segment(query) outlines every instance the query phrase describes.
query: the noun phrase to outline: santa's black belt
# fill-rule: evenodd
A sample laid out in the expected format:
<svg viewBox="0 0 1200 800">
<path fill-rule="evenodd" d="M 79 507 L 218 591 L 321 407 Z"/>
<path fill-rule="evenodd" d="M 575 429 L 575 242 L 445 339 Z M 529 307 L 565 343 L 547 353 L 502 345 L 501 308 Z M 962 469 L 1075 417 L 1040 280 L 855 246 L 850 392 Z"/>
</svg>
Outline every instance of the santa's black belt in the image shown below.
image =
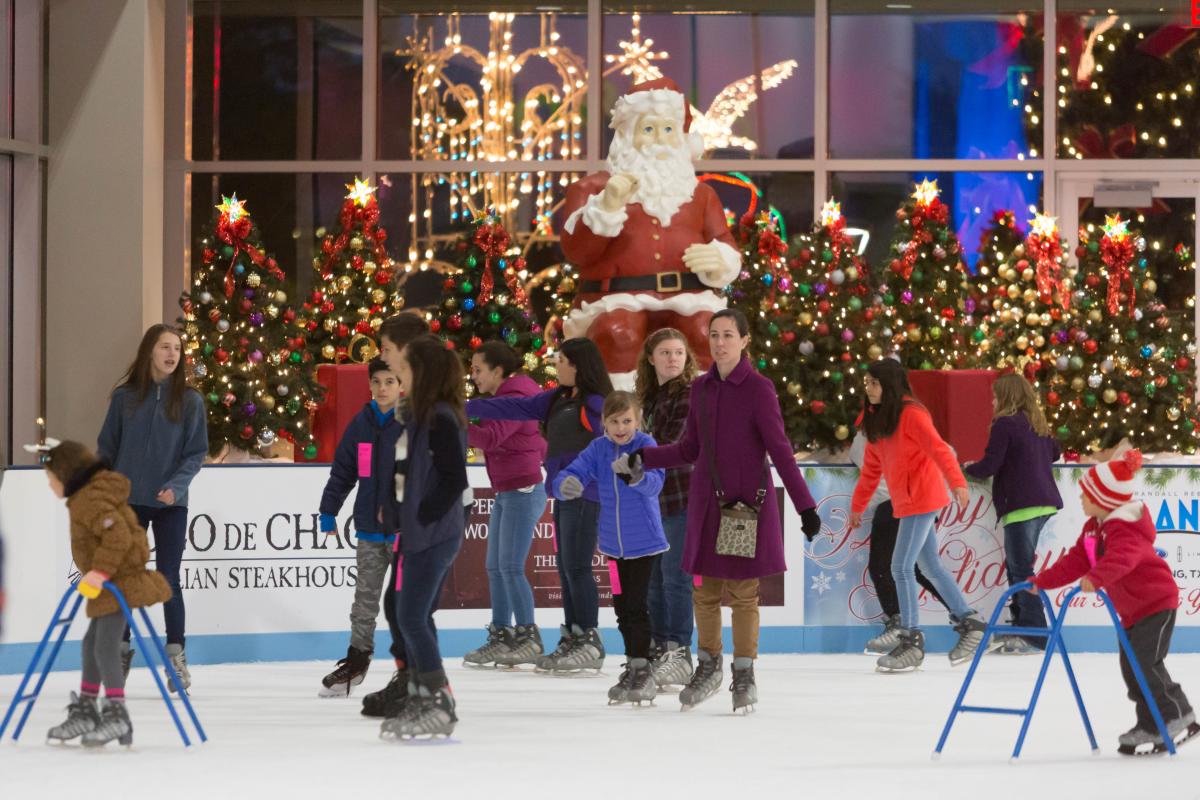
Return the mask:
<svg viewBox="0 0 1200 800">
<path fill-rule="evenodd" d="M 686 290 L 697 290 L 706 288 L 697 275 L 691 272 L 661 272 L 649 275 L 622 277 L 613 278 L 597 281 L 584 280 L 579 283 L 579 292 L 583 294 L 635 291 L 653 291 L 661 293 L 671 293 Z"/>
</svg>

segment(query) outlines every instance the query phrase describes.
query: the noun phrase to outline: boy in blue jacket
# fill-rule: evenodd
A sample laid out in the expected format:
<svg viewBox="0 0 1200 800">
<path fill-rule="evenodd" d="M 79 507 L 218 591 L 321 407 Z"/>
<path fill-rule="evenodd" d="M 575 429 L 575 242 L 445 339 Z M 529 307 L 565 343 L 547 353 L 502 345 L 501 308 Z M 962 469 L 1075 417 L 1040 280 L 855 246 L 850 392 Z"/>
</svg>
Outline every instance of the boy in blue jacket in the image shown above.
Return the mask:
<svg viewBox="0 0 1200 800">
<path fill-rule="evenodd" d="M 357 575 L 355 594 L 350 613 L 351 640 L 346 657 L 338 661 L 334 670 L 323 678 L 319 696 L 347 697 L 365 678 L 373 652 L 376 623 L 397 529 L 396 505 L 392 499 L 394 450 L 404 426 L 394 416 L 401 392 L 397 377 L 380 358 L 374 358 L 368 366 L 372 399 L 350 423 L 340 441 L 320 503 L 320 528 L 329 536 L 337 536 L 337 515 L 351 490 L 357 487 L 354 509 Z"/>
<path fill-rule="evenodd" d="M 612 470 L 612 462 L 621 456 L 656 444 L 654 438 L 641 430 L 641 407 L 635 394 L 616 390 L 606 397 L 602 412 L 605 435 L 593 440 L 554 480 L 554 494 L 561 500 L 580 498 L 589 484 L 597 484 L 600 506 L 598 526 L 598 550 L 608 558 L 613 588 L 613 605 L 624 641 L 627 662 L 618 683 L 609 690 L 609 703 L 652 701 L 657 693 L 650 660 L 651 631 L 648 603 L 649 584 L 656 562 L 669 548 L 662 524 L 658 496 L 663 486 L 665 470 L 637 468 L 631 475 L 619 475 Z"/>
</svg>

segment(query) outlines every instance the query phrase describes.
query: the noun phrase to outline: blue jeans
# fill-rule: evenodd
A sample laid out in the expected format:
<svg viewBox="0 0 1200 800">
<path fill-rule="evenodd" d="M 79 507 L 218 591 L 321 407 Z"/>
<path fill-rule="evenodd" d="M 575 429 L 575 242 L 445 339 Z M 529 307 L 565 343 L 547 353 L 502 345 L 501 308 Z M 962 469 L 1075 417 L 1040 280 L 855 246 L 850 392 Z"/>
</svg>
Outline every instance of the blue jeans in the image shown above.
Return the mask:
<svg viewBox="0 0 1200 800">
<path fill-rule="evenodd" d="M 160 508 L 132 505 L 140 525 L 154 534 L 156 569 L 165 577 L 172 590 L 172 598 L 165 603 L 163 609 L 167 643 L 183 646 L 185 642 L 185 607 L 180 586 L 180 573 L 182 557 L 185 547 L 188 512 L 186 507 L 170 506 Z M 130 634 L 127 628 L 124 637 L 128 642 Z"/>
<path fill-rule="evenodd" d="M 658 643 L 675 642 L 690 649 L 694 627 L 692 596 L 693 578 L 682 567 L 687 515 L 685 511 L 662 519 L 662 523 L 670 549 L 659 558 L 651 575 L 648 600 L 653 640 Z"/>
<path fill-rule="evenodd" d="M 597 547 L 599 503 L 581 499 L 556 502 L 554 514 L 557 549 L 557 567 L 562 588 L 562 600 L 566 626 L 576 625 L 585 630 L 598 627 L 598 591 L 592 568 L 593 557 Z"/>
<path fill-rule="evenodd" d="M 1010 586 L 1028 580 L 1034 573 L 1035 552 L 1040 534 L 1051 516 L 1043 516 L 1021 522 L 1004 525 L 1007 578 Z M 1040 597 L 1021 590 L 1012 597 L 1010 606 L 1014 625 L 1029 627 L 1046 628 L 1047 622 Z M 1030 643 L 1044 650 L 1046 640 L 1030 638 Z"/>
<path fill-rule="evenodd" d="M 403 638 L 403 654 L 396 657 L 406 661 L 409 667 L 419 673 L 432 672 L 443 668 L 433 614 L 436 610 L 443 585 L 462 544 L 462 536 L 456 537 L 415 553 L 402 554 L 401 573 L 401 586 L 395 597 L 396 621 Z"/>
<path fill-rule="evenodd" d="M 525 574 L 525 563 L 531 547 L 534 529 L 545 508 L 547 498 L 544 486 L 539 483 L 530 492 L 508 491 L 496 493 L 489 525 L 486 560 L 492 609 L 492 624 L 497 627 L 516 625 L 530 625 L 534 623 L 534 595 Z"/>
<path fill-rule="evenodd" d="M 964 596 L 950 574 L 941 563 L 934 528 L 937 511 L 924 514 L 899 518 L 900 525 L 891 565 L 891 570 L 897 589 L 902 626 L 908 630 L 919 628 L 918 585 L 915 576 L 915 566 L 919 564 L 922 571 L 934 584 L 951 614 L 952 618 L 961 619 L 973 611 L 967 604 Z"/>
</svg>

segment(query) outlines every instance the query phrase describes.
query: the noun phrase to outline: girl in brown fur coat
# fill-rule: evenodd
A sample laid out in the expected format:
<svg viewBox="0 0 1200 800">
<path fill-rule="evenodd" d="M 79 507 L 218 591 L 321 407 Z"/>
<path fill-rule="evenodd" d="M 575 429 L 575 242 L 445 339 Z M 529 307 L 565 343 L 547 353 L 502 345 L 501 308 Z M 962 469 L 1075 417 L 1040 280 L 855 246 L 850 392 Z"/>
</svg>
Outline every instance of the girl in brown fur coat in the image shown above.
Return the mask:
<svg viewBox="0 0 1200 800">
<path fill-rule="evenodd" d="M 125 745 L 132 744 L 132 727 L 126 710 L 120 649 L 125 620 L 115 596 L 102 587 L 107 580 L 118 587 L 131 609 L 163 603 L 173 594 L 162 574 L 145 569 L 149 556 L 148 538 L 128 503 L 130 483 L 78 442 L 66 441 L 51 448 L 42 459 L 51 488 L 57 497 L 66 499 L 69 512 L 72 556 L 82 575 L 79 591 L 89 598 L 86 609 L 90 624 L 82 642 L 82 677 L 80 694 L 72 693 L 68 719 L 48 732 L 48 738 L 63 741 L 82 736 L 83 746 L 101 746 L 114 739 Z M 99 707 L 98 696 L 102 683 L 106 691 L 103 712 Z"/>
</svg>

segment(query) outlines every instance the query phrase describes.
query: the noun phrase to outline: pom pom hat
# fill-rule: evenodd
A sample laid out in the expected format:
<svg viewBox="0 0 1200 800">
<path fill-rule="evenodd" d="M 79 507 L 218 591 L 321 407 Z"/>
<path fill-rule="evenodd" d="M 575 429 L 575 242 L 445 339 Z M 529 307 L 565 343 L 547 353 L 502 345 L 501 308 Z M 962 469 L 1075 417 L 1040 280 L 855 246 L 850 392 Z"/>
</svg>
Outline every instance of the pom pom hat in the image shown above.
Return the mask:
<svg viewBox="0 0 1200 800">
<path fill-rule="evenodd" d="M 642 114 L 650 113 L 681 122 L 685 139 L 693 158 L 698 158 L 704 151 L 703 135 L 692 127 L 693 118 L 690 104 L 679 86 L 669 78 L 659 78 L 634 85 L 628 93 L 619 98 L 614 105 L 610 127 L 617 131 L 626 131 L 632 139 L 631 127 Z"/>
<path fill-rule="evenodd" d="M 1133 500 L 1133 477 L 1142 465 L 1142 456 L 1139 450 L 1130 450 L 1107 462 L 1096 464 L 1088 470 L 1081 482 L 1082 491 L 1094 504 L 1110 512 Z"/>
</svg>

